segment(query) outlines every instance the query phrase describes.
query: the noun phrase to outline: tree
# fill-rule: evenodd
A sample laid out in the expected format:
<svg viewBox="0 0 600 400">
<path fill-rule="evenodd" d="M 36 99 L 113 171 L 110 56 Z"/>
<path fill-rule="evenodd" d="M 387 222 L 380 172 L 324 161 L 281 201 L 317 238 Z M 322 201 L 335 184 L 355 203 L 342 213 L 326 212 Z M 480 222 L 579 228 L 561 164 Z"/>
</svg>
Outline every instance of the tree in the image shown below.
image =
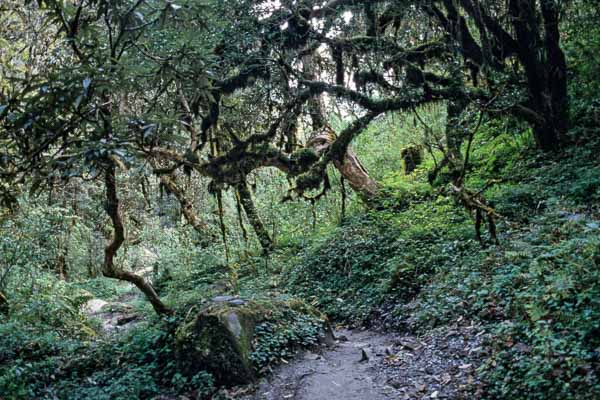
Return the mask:
<svg viewBox="0 0 600 400">
<path fill-rule="evenodd" d="M 423 7 L 443 28 L 453 40 L 459 51 L 472 70 L 474 77 L 474 85 L 477 74 L 481 73 L 489 81 L 496 80 L 495 74 L 517 75 L 511 80 L 517 81 L 523 73 L 526 80 L 527 97 L 525 101 L 514 104 L 512 111 L 525 119 L 532 125 L 537 144 L 543 150 L 554 150 L 565 140 L 568 124 L 567 72 L 565 56 L 560 46 L 559 24 L 561 7 L 557 0 L 510 0 L 505 4 L 497 1 L 461 0 L 457 2 L 443 0 L 429 2 Z M 509 71 L 509 59 L 515 59 L 520 64 L 516 71 Z"/>
<path fill-rule="evenodd" d="M 199 233 L 206 229 L 177 180 L 178 173 L 209 178 L 211 191 L 220 199 L 222 191 L 234 188 L 264 250 L 268 251 L 274 242 L 264 227 L 247 185 L 248 176 L 260 168 L 278 168 L 291 180 L 288 199 L 316 199 L 310 191 L 328 191 L 327 165 L 333 164 L 367 203 L 380 193 L 350 145 L 378 116 L 397 111 L 412 112 L 421 105 L 445 101 L 453 119 L 468 103 L 492 117 L 510 114 L 531 123 L 540 149 L 555 149 L 562 141 L 567 127 L 566 68 L 559 42 L 559 7 L 554 1 L 510 0 L 507 7 L 493 0 L 483 3 L 478 0 L 380 1 L 332 0 L 326 3 L 306 0 L 281 2 L 240 0 L 177 3 L 163 0 L 129 0 L 121 2 L 86 0 L 77 3 L 40 0 L 28 8 L 32 14 L 52 28 L 46 34 L 62 40 L 52 42 L 52 56 L 39 62 L 40 68 L 14 73 L 6 79 L 11 92 L 0 99 L 0 175 L 5 185 L 35 184 L 40 191 L 50 179 L 102 179 L 106 188 L 106 210 L 113 224 L 114 236 L 106 250 L 104 274 L 134 283 L 149 297 L 158 312 L 165 311 L 152 289 L 136 278 L 115 270 L 113 259 L 122 242 L 122 228 L 117 191 L 117 174 L 133 165 L 157 175 L 179 202 L 184 216 Z M 445 144 L 455 166 L 464 165 L 461 154 L 465 136 L 448 124 Z M 334 101 L 347 125 L 339 132 L 333 132 L 325 123 L 329 109 Z"/>
</svg>

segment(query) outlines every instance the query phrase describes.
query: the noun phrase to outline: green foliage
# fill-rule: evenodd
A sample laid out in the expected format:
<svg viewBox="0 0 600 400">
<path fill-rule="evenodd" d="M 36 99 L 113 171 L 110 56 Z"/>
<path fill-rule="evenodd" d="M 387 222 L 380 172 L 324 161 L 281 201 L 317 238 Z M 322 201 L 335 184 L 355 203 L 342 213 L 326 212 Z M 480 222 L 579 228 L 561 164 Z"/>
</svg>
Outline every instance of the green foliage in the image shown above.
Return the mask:
<svg viewBox="0 0 600 400">
<path fill-rule="evenodd" d="M 359 317 L 365 318 L 371 310 L 372 306 L 381 300 L 382 290 L 387 273 L 379 267 L 398 250 L 394 234 L 388 231 L 385 226 L 378 225 L 375 217 L 367 217 L 361 221 L 350 221 L 330 234 L 318 239 L 303 251 L 288 268 L 289 272 L 288 285 L 291 291 L 314 301 L 315 305 L 337 320 L 347 320 Z"/>
<path fill-rule="evenodd" d="M 416 204 L 404 212 L 380 211 L 352 219 L 331 233 L 317 239 L 297 256 L 288 267 L 289 273 L 287 284 L 292 292 L 314 299 L 315 304 L 336 320 L 355 322 L 366 321 L 375 308 L 385 303 L 411 298 L 429 278 L 430 274 L 445 260 L 453 260 L 456 248 L 464 246 L 455 239 L 472 238 L 473 234 L 463 212 L 445 198 L 435 202 Z"/>
<path fill-rule="evenodd" d="M 323 320 L 316 316 L 290 309 L 284 309 L 273 313 L 255 327 L 255 337 L 253 341 L 253 349 L 250 358 L 256 369 L 262 372 L 266 371 L 271 366 L 278 363 L 282 360 L 289 359 L 301 348 L 308 348 L 317 344 L 323 333 Z"/>
<path fill-rule="evenodd" d="M 494 352 L 479 371 L 490 397 L 531 399 L 596 398 L 600 393 L 598 383 L 598 315 L 600 311 L 600 278 L 598 266 L 600 244 L 598 237 L 599 222 L 590 214 L 583 211 L 594 205 L 597 165 L 592 155 L 585 150 L 574 148 L 569 151 L 569 156 L 559 160 L 540 158 L 532 164 L 516 155 L 506 160 L 500 171 L 510 178 L 509 182 L 499 183 L 490 190 L 489 195 L 498 210 L 507 220 L 500 229 L 505 231 L 502 248 L 479 249 L 474 245 L 465 245 L 454 248 L 452 258 L 436 260 L 436 272 L 427 286 L 410 304 L 395 306 L 398 327 L 420 331 L 441 325 L 476 320 L 484 324 L 494 335 L 489 344 Z M 473 181 L 485 180 L 486 174 L 478 171 Z"/>
<path fill-rule="evenodd" d="M 186 379 L 179 373 L 174 359 L 173 330 L 178 321 L 173 319 L 169 321 L 157 321 L 139 326 L 122 338 L 101 338 L 91 341 L 65 340 L 54 333 L 34 333 L 24 324 L 13 324 L 0 325 L 0 332 L 12 331 L 10 335 L 2 335 L 2 357 L 0 361 L 0 388 L 6 399 L 34 398 L 45 399 L 59 398 L 64 399 L 92 398 L 97 399 L 148 399 L 160 394 L 173 394 L 197 391 L 199 398 L 207 398 L 214 390 L 211 376 L 205 372 Z"/>
<path fill-rule="evenodd" d="M 95 332 L 90 326 L 89 322 L 81 310 L 82 304 L 93 297 L 90 293 L 82 290 L 78 290 L 72 286 L 45 276 L 39 279 L 36 286 L 37 293 L 23 301 L 16 301 L 11 304 L 11 317 L 22 322 L 37 326 L 39 330 L 49 329 L 68 336 L 83 337 L 95 336 Z"/>
<path fill-rule="evenodd" d="M 409 177 L 404 176 L 401 172 L 397 172 L 386 175 L 382 181 L 384 186 L 379 204 L 385 208 L 392 208 L 398 210 L 406 209 L 411 205 L 423 202 L 434 197 L 432 186 L 423 181 L 423 170 L 418 171 Z"/>
<path fill-rule="evenodd" d="M 382 114 L 352 140 L 352 146 L 369 173 L 383 184 L 381 199 L 369 212 L 349 189 L 342 212 L 338 170 L 327 167 L 331 190 L 317 202 L 279 202 L 295 186 L 320 191 L 322 174 L 294 174 L 319 160 L 312 150 L 296 148 L 312 131 L 306 118 L 297 118 L 297 144 L 286 138 L 284 111 L 307 115 L 299 96 L 307 87 L 289 73 L 305 63 L 293 53 L 304 46 L 292 32 L 301 28 L 293 3 L 272 14 L 261 7 L 274 2 L 226 1 L 84 2 L 80 9 L 70 2 L 38 1 L 46 10 L 8 0 L 10 10 L 0 16 L 0 203 L 14 210 L 0 210 L 0 292 L 8 296 L 7 315 L 0 314 L 0 391 L 2 398 L 126 399 L 185 394 L 208 399 L 216 390 L 213 376 L 202 370 L 192 377 L 182 374 L 174 360 L 173 331 L 191 310 L 215 294 L 238 293 L 249 299 L 269 299 L 286 293 L 309 300 L 339 323 L 368 324 L 384 310 L 395 310 L 386 321 L 398 328 L 420 332 L 440 325 L 476 320 L 492 333 L 491 355 L 479 372 L 490 398 L 598 398 L 600 335 L 598 209 L 600 186 L 597 139 L 600 122 L 599 36 L 597 3 L 592 0 L 573 0 L 564 9 L 560 38 L 568 63 L 572 146 L 553 155 L 536 153 L 533 130 L 518 115 L 507 116 L 527 94 L 520 66 L 484 76 L 478 87 L 467 87 L 488 111 L 474 139 L 465 185 L 482 193 L 499 214 L 500 246 L 483 249 L 474 240 L 473 224 L 464 208 L 428 184 L 425 175 L 438 163 L 445 145 L 446 103 L 440 100 L 414 109 L 426 91 L 442 97 L 449 69 L 463 66 L 458 59 L 427 65 L 430 81 L 425 92 L 397 74 L 386 74 L 383 87 L 373 80 L 360 93 L 338 98 L 341 88 L 330 88 L 324 104 L 340 111 L 338 117 L 326 116 L 338 133 L 347 126 L 356 101 L 376 94 L 379 108 L 397 100 L 411 105 L 407 112 Z M 123 337 L 105 336 L 80 308 L 90 298 L 118 299 L 131 287 L 100 278 L 104 248 L 113 235 L 101 206 L 104 193 L 97 179 L 108 159 L 119 165 L 119 189 L 127 239 L 116 260 L 121 269 L 145 274 L 178 316 L 165 320 L 149 319 L 147 303 L 136 307 L 145 320 Z M 262 371 L 319 340 L 320 319 L 308 310 L 275 312 L 257 326 L 252 361 Z M 177 160 L 149 154 L 157 148 L 172 151 L 197 167 L 174 172 L 207 230 L 201 234 L 182 223 L 179 202 L 160 188 L 147 163 L 151 159 L 167 169 Z M 259 245 L 226 180 L 231 175 L 248 180 L 264 225 L 279 247 L 268 257 L 257 256 Z M 430 146 L 423 165 L 408 177 L 401 174 L 401 148 L 422 144 Z M 383 29 L 384 42 L 409 39 L 411 46 L 440 33 L 419 25 L 396 29 L 394 39 Z M 218 158 L 207 145 L 195 153 L 189 150 L 190 127 L 202 135 L 226 157 Z M 391 69 L 361 45 L 357 63 L 371 66 L 373 74 Z M 351 37 L 363 33 L 355 17 L 348 23 L 333 18 L 331 28 Z M 253 169 L 267 158 L 291 165 L 288 175 L 271 168 Z M 224 215 L 220 215 L 208 186 L 222 188 Z M 328 56 L 320 59 L 323 77 L 334 71 Z M 442 187 L 453 178 L 443 169 L 433 186 Z M 320 35 L 334 42 L 335 36 L 306 34 L 312 47 Z M 182 97 L 188 100 L 193 115 L 183 115 Z M 344 47 L 344 58 L 355 58 L 353 45 Z M 59 278 L 61 266 L 67 266 L 67 281 Z M 285 155 L 273 149 L 293 148 Z M 360 72 L 347 65 L 345 74 Z M 474 118 L 471 106 L 463 116 Z"/>
<path fill-rule="evenodd" d="M 521 149 L 507 136 L 501 135 L 482 143 L 473 156 L 473 170 L 467 183 L 475 187 L 482 187 L 493 178 L 501 177 L 487 192 L 487 197 L 503 217 L 500 224 L 502 246 L 483 249 L 473 240 L 472 225 L 462 210 L 449 199 L 434 196 L 425 186 L 420 190 L 423 174 L 417 173 L 416 177 L 390 176 L 386 181 L 388 192 L 407 199 L 400 211 L 381 211 L 349 220 L 342 226 L 317 238 L 295 258 L 288 268 L 290 290 L 310 298 L 337 321 L 370 321 L 381 307 L 390 306 L 395 319 L 385 321 L 399 329 L 420 332 L 442 325 L 473 321 L 481 322 L 493 336 L 488 345 L 492 352 L 479 371 L 488 397 L 529 399 L 564 398 L 591 399 L 599 396 L 598 357 L 600 324 L 599 221 L 594 216 L 597 211 L 597 178 L 600 174 L 594 148 L 569 148 L 559 159 Z M 488 154 L 499 155 L 491 166 L 488 162 Z"/>
<path fill-rule="evenodd" d="M 579 126 L 571 134 L 576 141 L 585 140 L 595 135 L 600 124 L 600 73 L 597 66 L 600 61 L 598 57 L 600 49 L 600 29 L 596 23 L 592 22 L 600 16 L 596 4 L 589 0 L 578 0 L 576 10 L 570 10 L 568 17 L 564 20 L 565 29 L 568 33 L 569 40 L 565 41 L 565 51 L 572 74 L 569 84 L 569 90 L 571 105 L 571 120 Z"/>
</svg>

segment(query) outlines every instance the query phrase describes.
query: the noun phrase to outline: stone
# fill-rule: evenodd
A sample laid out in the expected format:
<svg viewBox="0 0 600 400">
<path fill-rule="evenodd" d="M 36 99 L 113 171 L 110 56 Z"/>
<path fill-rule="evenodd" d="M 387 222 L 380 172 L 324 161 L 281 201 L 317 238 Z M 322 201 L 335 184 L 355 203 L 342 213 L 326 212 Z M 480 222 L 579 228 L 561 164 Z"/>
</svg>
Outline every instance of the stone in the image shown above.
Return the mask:
<svg viewBox="0 0 600 400">
<path fill-rule="evenodd" d="M 117 318 L 116 325 L 121 326 L 122 326 L 138 319 L 139 319 L 139 316 L 135 314 L 128 314 L 130 315 L 126 315 L 120 316 Z"/>
<path fill-rule="evenodd" d="M 335 336 L 335 340 L 336 340 L 340 342 L 347 342 L 348 340 L 347 336 L 342 334 Z"/>
<path fill-rule="evenodd" d="M 307 352 L 304 356 L 305 361 L 306 360 L 310 360 L 312 361 L 317 360 L 321 358 L 321 356 L 317 354 L 311 352 Z"/>
<path fill-rule="evenodd" d="M 416 339 L 412 338 L 401 338 L 397 343 L 397 345 L 401 346 L 403 348 L 407 349 L 411 351 L 417 351 L 421 349 L 423 347 L 421 343 L 419 343 Z"/>
<path fill-rule="evenodd" d="M 251 357 L 255 336 L 255 329 L 258 324 L 269 318 L 274 312 L 287 309 L 313 316 L 323 320 L 323 329 L 325 333 L 322 339 L 326 344 L 329 340 L 333 343 L 333 335 L 331 329 L 324 316 L 320 314 L 313 308 L 305 303 L 297 301 L 288 301 L 258 302 L 240 299 L 232 296 L 217 296 L 206 306 L 185 322 L 180 325 L 176 332 L 176 357 L 179 369 L 187 376 L 191 377 L 204 370 L 212 374 L 217 385 L 229 386 L 253 383 L 258 379 Z"/>
<path fill-rule="evenodd" d="M 191 321 L 179 327 L 176 336 L 176 353 L 179 366 L 186 375 L 192 376 L 203 370 L 210 372 L 214 377 L 217 384 L 228 385 L 246 384 L 254 382 L 256 378 L 249 356 L 251 351 L 252 340 L 255 326 L 260 318 L 259 308 L 251 302 L 244 306 L 233 308 L 227 303 L 230 299 L 221 299 L 228 296 L 216 296 L 222 298 L 213 300 L 214 304 L 204 309 Z"/>
<path fill-rule="evenodd" d="M 359 361 L 360 362 L 367 362 L 369 361 L 369 357 L 365 349 L 363 349 L 365 348 L 361 349 L 361 357 Z"/>
<path fill-rule="evenodd" d="M 221 296 L 216 296 L 212 298 L 212 301 L 216 303 L 225 302 L 229 302 L 236 299 L 236 297 L 228 295 L 219 295 Z"/>
<path fill-rule="evenodd" d="M 96 314 L 102 311 L 102 309 L 109 303 L 105 301 L 100 299 L 91 299 L 82 305 L 82 308 L 85 313 L 90 314 Z"/>
</svg>

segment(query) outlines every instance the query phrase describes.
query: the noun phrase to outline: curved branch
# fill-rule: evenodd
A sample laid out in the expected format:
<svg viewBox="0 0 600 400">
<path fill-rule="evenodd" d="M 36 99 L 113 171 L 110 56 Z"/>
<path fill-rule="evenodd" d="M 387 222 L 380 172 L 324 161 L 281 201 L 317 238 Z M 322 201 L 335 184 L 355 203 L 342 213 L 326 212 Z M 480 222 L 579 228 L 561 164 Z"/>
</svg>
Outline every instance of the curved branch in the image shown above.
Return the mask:
<svg viewBox="0 0 600 400">
<path fill-rule="evenodd" d="M 161 182 L 166 186 L 169 192 L 173 194 L 180 204 L 181 210 L 185 218 L 195 231 L 202 236 L 204 236 L 208 239 L 214 239 L 214 236 L 209 233 L 207 233 L 209 228 L 207 224 L 202 220 L 198 216 L 194 211 L 192 202 L 187 197 L 185 193 L 177 183 L 175 176 L 163 174 L 160 177 Z"/>
<path fill-rule="evenodd" d="M 132 272 L 121 270 L 115 266 L 114 261 L 116 254 L 125 240 L 124 227 L 120 213 L 119 200 L 117 193 L 116 178 L 116 168 L 113 160 L 108 160 L 109 164 L 106 168 L 105 175 L 105 184 L 106 194 L 105 211 L 110 218 L 113 226 L 114 235 L 112 240 L 106 247 L 103 268 L 103 275 L 107 277 L 113 278 L 129 282 L 135 285 L 139 290 L 143 292 L 152 305 L 157 314 L 169 314 L 173 311 L 167 307 L 160 299 L 151 284 L 146 281 L 143 277 Z"/>
</svg>

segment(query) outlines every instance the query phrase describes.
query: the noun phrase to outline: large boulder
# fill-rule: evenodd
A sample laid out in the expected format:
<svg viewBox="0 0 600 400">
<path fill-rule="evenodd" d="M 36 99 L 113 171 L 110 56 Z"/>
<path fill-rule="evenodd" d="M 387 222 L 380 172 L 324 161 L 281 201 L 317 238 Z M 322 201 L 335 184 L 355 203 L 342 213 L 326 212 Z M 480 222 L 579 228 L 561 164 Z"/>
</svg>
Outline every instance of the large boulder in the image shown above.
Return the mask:
<svg viewBox="0 0 600 400">
<path fill-rule="evenodd" d="M 325 341 L 331 341 L 331 330 L 325 318 L 308 306 L 300 302 L 262 302 L 248 301 L 230 296 L 217 296 L 188 322 L 182 324 L 177 330 L 176 339 L 178 368 L 187 376 L 193 376 L 202 371 L 210 372 L 218 385 L 234 385 L 254 382 L 257 378 L 256 367 L 253 363 L 251 355 L 254 349 L 256 327 L 275 313 L 284 309 L 293 309 L 298 312 L 306 313 L 311 312 L 315 318 L 319 318 L 322 322 Z"/>
</svg>

